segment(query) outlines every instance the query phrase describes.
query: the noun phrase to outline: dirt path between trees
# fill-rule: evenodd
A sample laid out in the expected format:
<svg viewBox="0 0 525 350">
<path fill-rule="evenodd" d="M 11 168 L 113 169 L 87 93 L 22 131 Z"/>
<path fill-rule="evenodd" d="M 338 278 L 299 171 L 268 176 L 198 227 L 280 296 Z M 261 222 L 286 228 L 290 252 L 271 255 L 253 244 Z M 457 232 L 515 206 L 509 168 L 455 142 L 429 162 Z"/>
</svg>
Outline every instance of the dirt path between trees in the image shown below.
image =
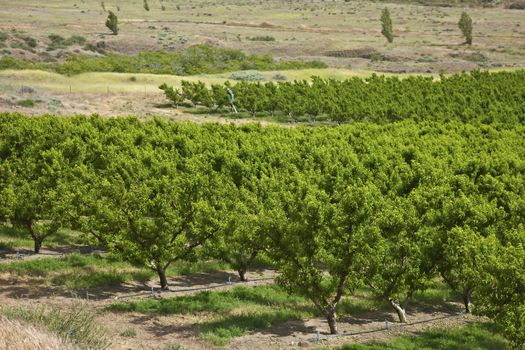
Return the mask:
<svg viewBox="0 0 525 350">
<path fill-rule="evenodd" d="M 159 292 L 159 283 L 154 279 L 145 284 L 135 283 L 127 283 L 117 287 L 92 289 L 87 291 L 67 292 L 60 288 L 44 285 L 43 279 L 15 276 L 8 273 L 0 273 L 0 305 L 34 307 L 47 306 L 68 308 L 79 299 L 97 313 L 97 320 L 105 326 L 113 339 L 112 349 L 120 350 L 129 349 L 163 349 L 169 344 L 178 344 L 183 349 L 210 349 L 215 347 L 198 338 L 198 326 L 215 318 L 212 314 L 181 315 L 159 315 L 135 313 L 120 313 L 100 312 L 106 307 L 115 302 L 148 299 L 162 299 L 214 290 L 226 290 L 238 285 L 251 286 L 272 284 L 277 273 L 271 270 L 260 270 L 248 273 L 249 282 L 240 283 L 234 271 L 224 271 L 212 273 L 202 273 L 174 277 L 169 280 L 171 290 Z M 307 348 L 312 349 L 320 346 L 331 347 L 354 342 L 386 341 L 393 337 L 406 334 L 415 334 L 430 328 L 455 328 L 481 319 L 476 316 L 460 314 L 461 305 L 452 303 L 433 307 L 413 307 L 407 314 L 410 323 L 403 325 L 397 324 L 395 313 L 376 310 L 355 316 L 345 315 L 339 319 L 339 329 L 342 334 L 337 336 L 329 336 L 326 321 L 321 318 L 290 321 L 234 339 L 226 348 L 258 350 Z M 120 335 L 125 329 L 134 329 L 137 335 L 131 338 Z M 62 256 L 62 252 L 44 250 L 45 256 Z M 385 320 L 388 320 L 389 329 L 385 330 Z M 320 343 L 315 333 L 320 330 Z"/>
</svg>

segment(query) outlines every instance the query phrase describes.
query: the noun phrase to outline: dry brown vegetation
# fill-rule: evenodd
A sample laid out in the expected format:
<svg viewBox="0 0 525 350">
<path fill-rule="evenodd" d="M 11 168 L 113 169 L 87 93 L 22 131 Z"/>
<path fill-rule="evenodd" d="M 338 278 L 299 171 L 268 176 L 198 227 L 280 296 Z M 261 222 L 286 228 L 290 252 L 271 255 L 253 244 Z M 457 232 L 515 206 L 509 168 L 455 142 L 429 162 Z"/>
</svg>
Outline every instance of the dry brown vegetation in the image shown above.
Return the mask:
<svg viewBox="0 0 525 350">
<path fill-rule="evenodd" d="M 66 343 L 56 336 L 54 335 L 26 324 L 16 321 L 11 321 L 0 315 L 0 349 L 34 350 L 72 350 L 77 349 L 70 344 Z"/>
</svg>

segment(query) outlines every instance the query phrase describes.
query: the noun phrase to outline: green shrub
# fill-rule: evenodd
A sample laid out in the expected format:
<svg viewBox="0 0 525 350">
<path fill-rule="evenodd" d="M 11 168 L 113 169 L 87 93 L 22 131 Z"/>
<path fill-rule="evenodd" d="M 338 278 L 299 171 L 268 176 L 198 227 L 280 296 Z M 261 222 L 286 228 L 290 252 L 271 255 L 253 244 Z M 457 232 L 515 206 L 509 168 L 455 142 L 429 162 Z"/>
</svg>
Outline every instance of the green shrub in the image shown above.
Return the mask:
<svg viewBox="0 0 525 350">
<path fill-rule="evenodd" d="M 392 43 L 394 39 L 392 22 L 388 8 L 384 8 L 382 12 L 381 18 L 382 30 L 381 32 L 385 37 L 389 43 Z"/>
<path fill-rule="evenodd" d="M 59 35 L 55 34 L 51 34 L 47 36 L 50 41 L 50 43 L 48 46 L 48 50 L 53 50 L 67 47 L 64 44 L 65 38 Z"/>
<path fill-rule="evenodd" d="M 241 81 L 260 81 L 265 80 L 265 78 L 260 72 L 256 71 L 241 71 L 239 72 L 235 72 L 231 74 L 230 73 L 229 79 Z"/>
<path fill-rule="evenodd" d="M 70 46 L 75 44 L 82 45 L 86 42 L 86 38 L 82 36 L 76 35 L 74 35 L 69 38 L 65 40 L 63 42 L 65 46 Z"/>
<path fill-rule="evenodd" d="M 34 107 L 35 105 L 35 101 L 31 99 L 24 99 L 22 100 L 18 100 L 16 103 L 17 105 L 25 107 Z"/>
<path fill-rule="evenodd" d="M 23 39 L 24 41 L 29 47 L 34 48 L 37 46 L 37 40 L 31 37 L 24 37 Z"/>
<path fill-rule="evenodd" d="M 458 25 L 462 33 L 465 38 L 468 45 L 472 45 L 472 20 L 470 16 L 464 11 L 463 11 L 461 15 L 461 17 L 458 23 Z"/>
<path fill-rule="evenodd" d="M 248 37 L 248 40 L 253 41 L 275 41 L 275 38 L 273 36 L 269 36 L 267 35 L 265 36 L 260 36 Z"/>
<path fill-rule="evenodd" d="M 106 27 L 111 30 L 114 35 L 118 35 L 119 30 L 118 25 L 118 19 L 116 15 L 111 11 L 110 10 L 107 19 L 105 23 Z"/>
<path fill-rule="evenodd" d="M 136 337 L 137 334 L 135 329 L 133 328 L 128 328 L 126 329 L 120 333 L 120 336 L 125 337 L 129 337 L 133 338 Z"/>
</svg>

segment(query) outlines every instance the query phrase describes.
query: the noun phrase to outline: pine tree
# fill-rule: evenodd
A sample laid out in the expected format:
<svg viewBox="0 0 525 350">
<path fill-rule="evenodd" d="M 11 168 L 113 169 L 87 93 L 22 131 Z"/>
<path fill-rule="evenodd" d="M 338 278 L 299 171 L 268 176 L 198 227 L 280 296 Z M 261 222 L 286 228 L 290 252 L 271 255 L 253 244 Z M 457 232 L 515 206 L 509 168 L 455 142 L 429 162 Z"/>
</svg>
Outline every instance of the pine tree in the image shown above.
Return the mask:
<svg viewBox="0 0 525 350">
<path fill-rule="evenodd" d="M 382 33 L 388 41 L 390 43 L 392 43 L 394 39 L 393 31 L 392 22 L 388 8 L 384 8 L 381 15 Z"/>
<path fill-rule="evenodd" d="M 461 15 L 461 17 L 458 23 L 458 25 L 462 32 L 467 44 L 470 45 L 472 44 L 472 20 L 470 16 L 464 11 L 463 11 Z"/>
<path fill-rule="evenodd" d="M 118 27 L 118 19 L 116 15 L 111 11 L 109 11 L 108 17 L 105 23 L 106 27 L 110 29 L 113 33 L 115 35 L 117 35 L 119 30 Z"/>
</svg>

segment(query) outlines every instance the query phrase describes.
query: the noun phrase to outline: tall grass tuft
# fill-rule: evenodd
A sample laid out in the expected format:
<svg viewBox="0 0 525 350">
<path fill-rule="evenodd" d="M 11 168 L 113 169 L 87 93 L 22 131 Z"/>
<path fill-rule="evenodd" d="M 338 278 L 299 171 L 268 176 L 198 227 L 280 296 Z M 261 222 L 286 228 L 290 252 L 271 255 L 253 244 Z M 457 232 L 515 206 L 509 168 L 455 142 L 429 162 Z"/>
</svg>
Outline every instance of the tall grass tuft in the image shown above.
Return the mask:
<svg viewBox="0 0 525 350">
<path fill-rule="evenodd" d="M 34 350 L 73 350 L 77 349 L 74 345 L 68 344 L 58 337 L 54 335 L 34 327 L 15 320 L 9 320 L 2 316 L 0 316 L 0 349 Z"/>
<path fill-rule="evenodd" d="M 71 310 L 63 311 L 56 308 L 40 308 L 32 309 L 20 307 L 4 308 L 0 309 L 1 314 L 10 320 L 20 320 L 35 326 L 44 328 L 56 335 L 64 341 L 77 345 L 80 349 L 101 350 L 106 349 L 112 344 L 106 332 L 94 319 L 94 314 L 89 311 L 84 303 L 79 302 L 75 302 Z"/>
</svg>

